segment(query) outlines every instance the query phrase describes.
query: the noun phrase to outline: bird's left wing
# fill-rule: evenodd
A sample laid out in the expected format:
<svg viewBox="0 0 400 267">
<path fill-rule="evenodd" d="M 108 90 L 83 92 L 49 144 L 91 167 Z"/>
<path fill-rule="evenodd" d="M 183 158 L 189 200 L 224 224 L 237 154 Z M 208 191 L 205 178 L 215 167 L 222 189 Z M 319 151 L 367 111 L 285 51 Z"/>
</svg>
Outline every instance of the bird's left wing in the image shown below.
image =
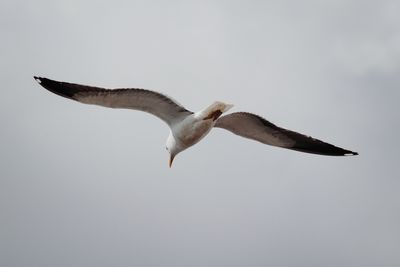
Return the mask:
<svg viewBox="0 0 400 267">
<path fill-rule="evenodd" d="M 217 121 L 214 127 L 223 128 L 230 131 L 235 134 L 240 136 L 258 141 L 262 143 L 274 146 L 315 154 L 335 156 L 356 155 L 359 153 L 337 147 L 333 145 L 311 137 L 289 130 L 279 127 L 257 115 L 245 112 L 237 112 L 220 117 Z"/>
<path fill-rule="evenodd" d="M 34 77 L 37 82 L 48 90 L 56 94 L 82 103 L 98 105 L 113 108 L 118 108 L 139 110 L 150 113 L 158 117 L 164 121 L 170 126 L 193 113 L 185 108 L 184 107 L 165 95 L 152 91 L 144 89 L 108 89 L 71 83 L 56 81 L 50 79 L 38 77 Z"/>
</svg>

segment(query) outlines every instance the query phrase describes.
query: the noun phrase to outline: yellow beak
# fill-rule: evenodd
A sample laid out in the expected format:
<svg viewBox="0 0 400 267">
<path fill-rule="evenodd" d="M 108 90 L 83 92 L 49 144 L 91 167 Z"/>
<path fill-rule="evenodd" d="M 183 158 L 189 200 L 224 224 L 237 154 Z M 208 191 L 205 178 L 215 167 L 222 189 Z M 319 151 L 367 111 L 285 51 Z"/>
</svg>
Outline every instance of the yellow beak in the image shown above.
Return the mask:
<svg viewBox="0 0 400 267">
<path fill-rule="evenodd" d="M 170 155 L 169 164 L 170 169 L 171 167 L 175 156 L 174 155 Z"/>
</svg>

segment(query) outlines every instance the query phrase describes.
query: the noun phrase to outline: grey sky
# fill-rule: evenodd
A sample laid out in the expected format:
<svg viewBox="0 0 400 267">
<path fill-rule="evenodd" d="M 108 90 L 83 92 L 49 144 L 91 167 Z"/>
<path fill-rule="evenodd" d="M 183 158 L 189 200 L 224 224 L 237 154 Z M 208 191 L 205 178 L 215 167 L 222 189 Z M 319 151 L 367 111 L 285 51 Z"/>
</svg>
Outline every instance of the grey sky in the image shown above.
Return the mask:
<svg viewBox="0 0 400 267">
<path fill-rule="evenodd" d="M 4 1 L 0 2 L 1 59 L 0 63 L 2 91 L 0 110 L 0 266 L 400 266 L 400 174 L 398 169 L 400 76 L 400 1 L 48 1 Z M 197 145 L 176 157 L 172 170 L 168 168 L 168 156 L 164 146 L 169 128 L 156 118 L 144 113 L 83 105 L 51 94 L 35 83 L 33 74 L 60 80 L 109 87 L 140 87 L 164 92 L 194 111 L 220 100 L 235 104 L 234 111 L 254 112 L 277 124 L 358 152 L 361 156 L 342 158 L 316 156 L 265 146 L 218 129 Z"/>
</svg>

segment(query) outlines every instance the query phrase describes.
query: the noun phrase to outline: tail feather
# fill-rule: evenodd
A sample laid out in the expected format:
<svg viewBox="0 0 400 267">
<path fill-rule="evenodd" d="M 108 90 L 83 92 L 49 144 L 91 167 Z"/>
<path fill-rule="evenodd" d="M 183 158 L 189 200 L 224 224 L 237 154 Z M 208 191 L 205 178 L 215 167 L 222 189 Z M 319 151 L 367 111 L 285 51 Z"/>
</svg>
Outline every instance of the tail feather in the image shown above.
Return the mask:
<svg viewBox="0 0 400 267">
<path fill-rule="evenodd" d="M 234 106 L 232 104 L 228 104 L 221 102 L 217 101 L 205 109 L 199 112 L 199 117 L 203 119 L 204 120 L 212 119 L 214 121 L 218 119 L 222 114 Z"/>
</svg>

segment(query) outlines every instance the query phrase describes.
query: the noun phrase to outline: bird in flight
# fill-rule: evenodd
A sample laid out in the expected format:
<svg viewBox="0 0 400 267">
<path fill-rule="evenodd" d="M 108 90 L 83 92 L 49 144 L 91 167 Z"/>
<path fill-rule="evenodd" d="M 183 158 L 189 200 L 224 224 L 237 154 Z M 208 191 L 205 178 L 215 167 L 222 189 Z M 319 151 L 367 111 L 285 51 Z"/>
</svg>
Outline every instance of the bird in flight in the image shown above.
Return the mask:
<svg viewBox="0 0 400 267">
<path fill-rule="evenodd" d="M 222 128 L 240 136 L 258 141 L 264 144 L 285 148 L 302 152 L 332 156 L 358 155 L 358 153 L 338 147 L 322 141 L 278 126 L 257 115 L 246 112 L 237 112 L 222 116 L 226 112 L 233 106 L 222 102 L 215 102 L 204 109 L 197 112 L 190 111 L 172 99 L 160 93 L 151 90 L 131 88 L 115 89 L 108 89 L 52 80 L 34 76 L 35 80 L 42 86 L 53 93 L 82 103 L 102 106 L 106 107 L 139 110 L 153 114 L 165 122 L 169 126 L 170 131 L 166 144 L 166 148 L 170 155 L 169 162 L 170 168 L 176 155 L 197 143 L 209 133 L 212 128 Z"/>
</svg>

